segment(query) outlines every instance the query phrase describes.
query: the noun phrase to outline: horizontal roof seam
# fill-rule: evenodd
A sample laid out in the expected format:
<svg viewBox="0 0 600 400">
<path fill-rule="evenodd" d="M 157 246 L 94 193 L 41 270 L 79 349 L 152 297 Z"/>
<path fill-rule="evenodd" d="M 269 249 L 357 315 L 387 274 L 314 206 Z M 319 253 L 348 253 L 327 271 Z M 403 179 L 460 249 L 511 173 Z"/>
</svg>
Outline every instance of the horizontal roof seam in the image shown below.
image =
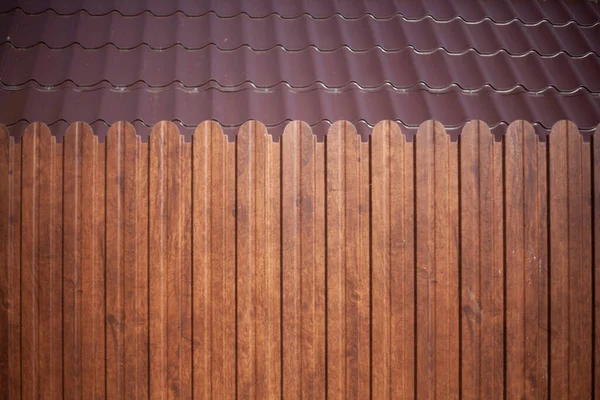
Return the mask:
<svg viewBox="0 0 600 400">
<path fill-rule="evenodd" d="M 574 20 L 570 20 L 563 23 L 555 23 L 546 18 L 533 22 L 526 22 L 519 18 L 514 18 L 503 21 L 496 21 L 490 17 L 486 17 L 476 20 L 468 20 L 461 16 L 445 19 L 439 19 L 430 14 L 417 18 L 410 18 L 401 13 L 397 13 L 384 17 L 379 17 L 371 13 L 364 13 L 357 17 L 347 17 L 339 13 L 333 13 L 324 17 L 318 17 L 308 13 L 301 13 L 290 17 L 274 12 L 258 16 L 253 16 L 246 12 L 241 12 L 231 15 L 219 15 L 213 10 L 198 14 L 189 14 L 181 10 L 166 14 L 158 14 L 146 9 L 141 12 L 133 14 L 127 14 L 115 9 L 109 11 L 104 13 L 92 13 L 88 10 L 82 9 L 67 13 L 60 13 L 53 9 L 49 8 L 35 12 L 29 12 L 20 7 L 15 7 L 4 12 L 0 12 L 0 15 L 4 15 L 19 11 L 28 16 L 34 16 L 41 15 L 52 12 L 58 16 L 71 16 L 80 13 L 84 13 L 93 17 L 103 17 L 113 14 L 117 14 L 122 17 L 132 18 L 147 14 L 159 18 L 165 18 L 180 14 L 188 18 L 201 18 L 209 15 L 213 15 L 221 19 L 231 19 L 244 16 L 250 19 L 259 20 L 275 17 L 285 20 L 294 20 L 299 18 L 306 17 L 318 21 L 322 21 L 334 18 L 340 18 L 347 21 L 355 21 L 365 18 L 369 18 L 375 21 L 387 21 L 392 19 L 399 18 L 407 22 L 420 22 L 429 19 L 437 23 L 449 23 L 455 21 L 460 21 L 469 25 L 474 25 L 489 21 L 496 25 L 501 26 L 513 24 L 518 24 L 528 27 L 538 26 L 541 24 L 548 24 L 554 27 L 565 27 L 569 25 L 576 25 L 581 28 L 593 28 L 600 25 L 600 21 L 588 24 L 582 24 Z"/>
<path fill-rule="evenodd" d="M 177 79 L 163 85 L 153 85 L 141 79 L 126 85 L 116 85 L 106 79 L 87 85 L 78 84 L 70 78 L 54 84 L 41 84 L 38 80 L 31 78 L 24 82 L 16 83 L 7 83 L 0 79 L 0 91 L 16 91 L 27 89 L 29 84 L 33 84 L 38 88 L 48 91 L 59 90 L 65 87 L 83 91 L 89 90 L 93 91 L 101 89 L 113 89 L 120 92 L 128 91 L 141 85 L 148 89 L 166 89 L 171 90 L 172 86 L 179 85 L 182 90 L 192 93 L 202 90 L 215 90 L 221 92 L 238 92 L 247 90 L 248 86 L 252 89 L 263 90 L 274 89 L 280 86 L 296 91 L 310 91 L 320 89 L 331 91 L 345 91 L 357 89 L 363 91 L 376 91 L 382 88 L 387 87 L 399 92 L 407 92 L 424 91 L 435 94 L 459 91 L 468 94 L 474 94 L 488 89 L 497 94 L 506 94 L 523 93 L 536 96 L 541 95 L 548 91 L 554 91 L 561 95 L 570 95 L 585 92 L 595 96 L 600 95 L 600 91 L 594 91 L 583 84 L 568 90 L 558 88 L 554 85 L 549 85 L 536 89 L 527 89 L 525 85 L 519 84 L 503 89 L 497 88 L 490 83 L 475 87 L 468 87 L 453 81 L 444 86 L 439 87 L 430 85 L 423 81 L 410 86 L 398 86 L 389 81 L 385 81 L 375 86 L 364 86 L 353 80 L 338 86 L 330 86 L 320 81 L 315 81 L 307 85 L 292 85 L 287 81 L 283 81 L 270 85 L 258 85 L 249 80 L 233 85 L 224 85 L 213 79 L 199 85 L 187 85 Z M 104 84 L 110 87 L 101 86 Z"/>
<path fill-rule="evenodd" d="M 418 49 L 413 45 L 408 45 L 401 48 L 386 48 L 380 45 L 376 45 L 363 49 L 354 49 L 347 45 L 343 45 L 328 49 L 323 49 L 312 44 L 296 49 L 289 49 L 280 43 L 264 49 L 253 48 L 248 44 L 244 44 L 231 48 L 221 48 L 215 43 L 211 43 L 198 47 L 189 47 L 179 42 L 174 43 L 165 47 L 155 47 L 144 41 L 134 46 L 120 47 L 113 42 L 108 42 L 100 46 L 87 47 L 78 42 L 72 42 L 63 46 L 52 46 L 43 41 L 27 46 L 17 46 L 10 40 L 0 41 L 0 46 L 8 45 L 15 50 L 29 50 L 39 46 L 52 50 L 65 50 L 77 46 L 86 51 L 98 51 L 111 46 L 120 51 L 134 51 L 143 47 L 147 48 L 152 51 L 163 52 L 178 47 L 188 51 L 201 51 L 213 47 L 217 50 L 224 53 L 236 52 L 242 49 L 247 49 L 259 53 L 264 53 L 279 49 L 287 53 L 299 53 L 314 49 L 319 53 L 334 53 L 341 50 L 346 50 L 352 53 L 367 53 L 376 50 L 385 53 L 398 53 L 409 50 L 418 55 L 431 55 L 437 52 L 442 52 L 451 56 L 461 56 L 472 52 L 479 56 L 486 57 L 493 57 L 501 54 L 505 54 L 512 58 L 522 58 L 533 55 L 546 59 L 558 57 L 564 55 L 574 59 L 582 59 L 592 56 L 600 58 L 600 54 L 593 50 L 580 54 L 571 54 L 567 51 L 563 50 L 553 53 L 542 53 L 536 49 L 518 53 L 511 52 L 503 47 L 493 52 L 483 52 L 474 47 L 469 47 L 461 51 L 451 51 L 442 46 L 430 49 Z"/>
</svg>

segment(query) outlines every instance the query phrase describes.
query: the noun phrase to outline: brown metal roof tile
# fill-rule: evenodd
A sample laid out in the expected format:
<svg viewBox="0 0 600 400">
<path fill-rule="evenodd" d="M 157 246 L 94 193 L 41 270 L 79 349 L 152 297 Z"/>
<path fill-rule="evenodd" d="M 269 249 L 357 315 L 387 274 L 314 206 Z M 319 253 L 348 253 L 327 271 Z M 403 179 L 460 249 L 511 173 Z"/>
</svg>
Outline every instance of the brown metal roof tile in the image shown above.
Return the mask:
<svg viewBox="0 0 600 400">
<path fill-rule="evenodd" d="M 50 12 L 34 15 L 25 15 L 20 9 L 0 15 L 0 43 L 9 43 L 18 48 L 27 48 L 43 43 L 54 50 L 76 45 L 88 49 L 95 49 L 111 45 L 123 50 L 144 46 L 159 50 L 176 46 L 191 50 L 201 49 L 213 45 L 222 50 L 233 50 L 245 46 L 257 51 L 280 47 L 290 51 L 298 51 L 311 47 L 326 51 L 347 47 L 355 51 L 363 51 L 378 47 L 391 52 L 411 47 L 419 51 L 431 51 L 442 48 L 452 53 L 461 53 L 472 49 L 481 54 L 493 54 L 501 50 L 516 56 L 533 51 L 547 57 L 563 52 L 573 56 L 581 56 L 593 52 L 600 54 L 600 24 L 584 27 L 574 23 L 558 26 L 547 23 L 528 25 L 518 22 L 500 25 L 487 18 L 471 25 L 457 18 L 441 24 L 430 18 L 408 20 L 399 15 L 380 20 L 367 17 L 356 19 L 346 19 L 338 15 L 327 19 L 318 19 L 305 15 L 290 19 L 283 19 L 277 15 L 256 19 L 244 14 L 231 18 L 222 18 L 213 13 L 196 18 L 190 18 L 180 12 L 160 19 L 146 13 L 131 18 L 115 13 L 95 17 L 82 11 L 68 16 Z"/>
<path fill-rule="evenodd" d="M 398 14 L 410 19 L 430 17 L 440 20 L 459 18 L 469 21 L 476 21 L 486 18 L 502 23 L 518 20 L 528 23 L 535 23 L 546 20 L 554 24 L 562 24 L 574 21 L 580 24 L 595 24 L 600 16 L 600 6 L 597 2 L 576 0 L 566 1 L 551 0 L 547 1 L 463 0 L 398 1 L 394 0 L 315 1 L 231 0 L 206 0 L 201 2 L 192 0 L 178 0 L 174 1 L 152 0 L 133 1 L 129 0 L 100 1 L 94 0 L 49 0 L 43 1 L 5 0 L 0 7 L 0 12 L 7 12 L 18 8 L 28 13 L 40 13 L 51 10 L 59 14 L 68 14 L 84 11 L 90 14 L 99 15 L 115 12 L 129 16 L 147 13 L 158 16 L 166 16 L 181 12 L 188 16 L 199 16 L 209 13 L 214 13 L 223 17 L 229 17 L 244 13 L 256 18 L 276 14 L 286 18 L 293 18 L 307 13 L 316 18 L 325 18 L 338 14 L 348 18 L 359 18 L 367 14 L 380 18 L 386 18 Z"/>
<path fill-rule="evenodd" d="M 261 88 L 270 88 L 283 84 L 299 90 L 306 90 L 316 86 L 324 86 L 329 89 L 355 87 L 371 90 L 387 85 L 400 90 L 429 89 L 436 91 L 446 91 L 454 86 L 471 92 L 489 86 L 503 93 L 522 89 L 538 92 L 554 87 L 563 93 L 581 90 L 600 93 L 600 58 L 593 56 L 573 58 L 563 53 L 546 60 L 533 53 L 520 57 L 511 56 L 504 52 L 489 56 L 482 56 L 471 50 L 458 57 L 441 50 L 423 53 L 410 49 L 386 53 L 377 48 L 364 52 L 354 52 L 344 48 L 331 52 L 323 53 L 312 47 L 300 52 L 288 52 L 279 47 L 265 52 L 255 52 L 247 48 L 224 52 L 212 46 L 196 51 L 187 51 L 177 46 L 160 52 L 143 46 L 129 51 L 121 51 L 112 46 L 104 47 L 97 50 L 86 50 L 76 45 L 63 50 L 53 50 L 41 45 L 19 51 L 6 44 L 0 47 L 0 63 L 5 66 L 0 82 L 5 86 L 19 86 L 31 82 L 53 87 L 69 82 L 88 88 L 103 85 L 123 89 L 138 83 L 151 87 L 162 87 L 174 84 L 187 88 L 219 87 L 228 90 L 241 86 Z"/>
<path fill-rule="evenodd" d="M 159 120 L 168 119 L 179 123 L 186 132 L 204 119 L 216 119 L 228 129 L 240 125 L 248 119 L 261 119 L 276 136 L 288 120 L 305 119 L 321 136 L 332 121 L 350 119 L 364 135 L 381 119 L 394 119 L 409 131 L 427 119 L 437 119 L 449 129 L 458 129 L 467 119 L 482 119 L 497 131 L 515 119 L 528 119 L 539 129 L 548 129 L 559 119 L 572 119 L 582 130 L 592 130 L 600 120 L 600 40 L 600 5 L 589 1 L 438 1 L 265 1 L 111 1 L 11 1 L 0 4 L 0 122 L 11 125 L 14 134 L 25 121 L 41 121 L 49 124 L 59 137 L 64 123 L 82 119 L 99 129 L 120 119 L 132 122 L 143 132 Z"/>
</svg>

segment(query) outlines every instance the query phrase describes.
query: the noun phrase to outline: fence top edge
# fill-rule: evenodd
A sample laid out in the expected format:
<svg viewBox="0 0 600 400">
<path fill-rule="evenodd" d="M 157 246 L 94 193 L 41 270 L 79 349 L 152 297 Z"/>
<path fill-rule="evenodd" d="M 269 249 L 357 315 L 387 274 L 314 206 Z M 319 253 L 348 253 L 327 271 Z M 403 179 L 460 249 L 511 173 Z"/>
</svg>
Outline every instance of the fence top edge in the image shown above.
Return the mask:
<svg viewBox="0 0 600 400">
<path fill-rule="evenodd" d="M 126 127 L 142 138 L 142 142 L 146 142 L 156 126 L 166 123 L 175 128 L 178 133 L 185 136 L 186 141 L 191 142 L 193 137 L 210 123 L 211 129 L 229 137 L 229 141 L 234 141 L 238 133 L 243 129 L 247 129 L 250 124 L 257 124 L 255 129 L 264 129 L 274 142 L 278 142 L 290 128 L 299 123 L 303 124 L 303 129 L 317 136 L 317 141 L 323 141 L 329 131 L 341 123 L 347 123 L 359 134 L 365 139 L 372 136 L 377 127 L 387 123 L 391 123 L 398 127 L 401 133 L 410 141 L 422 127 L 429 123 L 434 123 L 437 129 L 445 131 L 453 139 L 457 139 L 469 124 L 480 123 L 480 128 L 488 129 L 497 138 L 503 137 L 517 124 L 527 124 L 539 137 L 548 137 L 557 124 L 567 122 L 585 137 L 590 137 L 600 130 L 600 123 L 593 127 L 579 127 L 572 121 L 560 119 L 550 127 L 543 126 L 539 123 L 522 120 L 516 120 L 509 123 L 501 122 L 491 125 L 481 120 L 468 120 L 459 125 L 445 125 L 440 121 L 431 119 L 422 122 L 419 126 L 407 125 L 395 120 L 382 120 L 373 125 L 365 121 L 346 121 L 342 120 L 331 122 L 326 120 L 313 124 L 299 120 L 292 120 L 276 125 L 267 125 L 257 120 L 249 120 L 240 125 L 227 125 L 215 120 L 206 120 L 195 126 L 183 125 L 180 121 L 162 120 L 153 125 L 147 125 L 138 121 L 117 121 L 111 124 L 98 121 L 89 122 L 81 121 L 70 122 L 64 121 L 59 121 L 52 123 L 22 121 L 12 124 L 0 125 L 18 143 L 32 126 L 36 126 L 56 137 L 56 142 L 62 142 L 65 136 L 73 130 L 72 126 L 89 127 L 92 133 L 99 138 L 100 143 L 104 141 L 109 132 L 117 127 Z"/>
</svg>

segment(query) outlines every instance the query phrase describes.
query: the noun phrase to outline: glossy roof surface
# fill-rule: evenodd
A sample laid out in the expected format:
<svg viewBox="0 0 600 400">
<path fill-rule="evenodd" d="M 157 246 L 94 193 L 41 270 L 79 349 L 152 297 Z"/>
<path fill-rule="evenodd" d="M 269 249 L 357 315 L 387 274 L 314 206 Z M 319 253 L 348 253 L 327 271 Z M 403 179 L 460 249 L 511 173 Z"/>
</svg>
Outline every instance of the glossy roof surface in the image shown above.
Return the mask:
<svg viewBox="0 0 600 400">
<path fill-rule="evenodd" d="M 173 120 L 187 136 L 203 120 L 216 119 L 231 133 L 248 119 L 260 119 L 274 135 L 280 135 L 287 121 L 299 118 L 309 123 L 320 137 L 335 120 L 345 119 L 354 123 L 361 134 L 369 134 L 372 127 L 382 119 L 394 119 L 410 132 L 426 119 L 437 119 L 456 133 L 468 119 L 482 119 L 500 135 L 514 119 L 528 119 L 542 134 L 560 119 L 572 119 L 584 133 L 593 130 L 600 121 L 600 3 L 588 0 L 564 1 L 494 0 L 479 1 L 405 0 L 310 0 L 118 1 L 77 0 L 24 1 L 6 0 L 0 4 L 0 119 L 17 137 L 29 122 L 40 121 L 48 124 L 57 136 L 63 136 L 67 124 L 80 120 L 90 123 L 102 138 L 110 124 L 118 120 L 131 121 L 143 137 L 158 120 Z"/>
</svg>

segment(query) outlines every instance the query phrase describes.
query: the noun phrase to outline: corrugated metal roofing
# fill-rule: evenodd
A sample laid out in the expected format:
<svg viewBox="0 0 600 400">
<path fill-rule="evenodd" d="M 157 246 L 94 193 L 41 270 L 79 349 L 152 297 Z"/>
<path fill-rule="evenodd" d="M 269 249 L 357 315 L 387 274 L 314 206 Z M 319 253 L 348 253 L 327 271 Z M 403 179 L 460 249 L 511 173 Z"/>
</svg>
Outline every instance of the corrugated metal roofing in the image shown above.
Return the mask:
<svg viewBox="0 0 600 400">
<path fill-rule="evenodd" d="M 436 119 L 455 132 L 469 119 L 482 119 L 499 133 L 514 119 L 529 119 L 541 133 L 560 119 L 572 119 L 583 131 L 593 131 L 600 119 L 600 4 L 590 1 L 391 1 L 187 1 L 4 1 L 0 7 L 0 118 L 17 136 L 27 122 L 43 121 L 60 137 L 68 123 L 80 120 L 90 123 L 101 137 L 115 120 L 130 120 L 144 137 L 152 124 L 165 119 L 178 122 L 186 135 L 204 119 L 216 119 L 232 132 L 249 118 L 263 121 L 275 136 L 281 133 L 287 120 L 305 119 L 320 136 L 334 120 L 348 119 L 365 135 L 381 119 L 394 119 L 410 131 L 426 119 Z"/>
</svg>

